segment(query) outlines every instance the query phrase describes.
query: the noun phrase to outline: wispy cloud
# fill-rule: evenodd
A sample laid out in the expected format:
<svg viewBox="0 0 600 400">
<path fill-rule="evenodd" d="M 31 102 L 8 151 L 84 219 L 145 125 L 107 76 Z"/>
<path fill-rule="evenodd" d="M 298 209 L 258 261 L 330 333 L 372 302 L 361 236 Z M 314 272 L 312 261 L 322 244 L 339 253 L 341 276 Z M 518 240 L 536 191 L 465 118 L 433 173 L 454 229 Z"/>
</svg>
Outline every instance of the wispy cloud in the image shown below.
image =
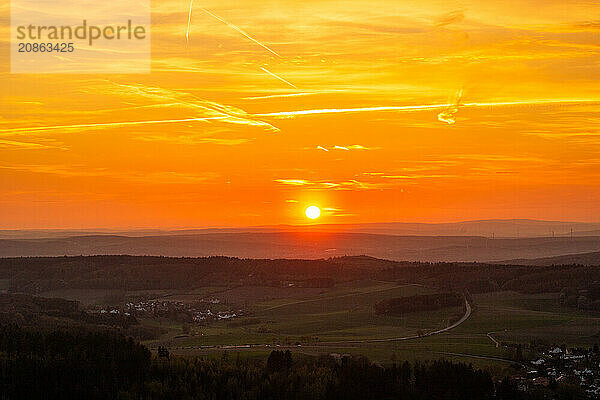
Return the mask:
<svg viewBox="0 0 600 400">
<path fill-rule="evenodd" d="M 268 123 L 254 118 L 244 111 L 235 107 L 223 105 L 215 102 L 198 99 L 194 96 L 185 92 L 169 89 L 139 85 L 114 84 L 111 89 L 110 85 L 107 89 L 126 96 L 142 97 L 161 102 L 145 107 L 162 107 L 183 106 L 203 115 L 191 117 L 147 120 L 96 122 L 61 125 L 51 125 L 0 129 L 0 134 L 12 134 L 22 132 L 31 132 L 65 130 L 80 130 L 93 129 L 114 128 L 143 125 L 170 124 L 190 122 L 206 122 L 213 121 L 232 124 L 262 127 L 271 131 L 278 131 L 279 129 Z M 126 106 L 123 110 L 132 109 Z"/>
<path fill-rule="evenodd" d="M 303 187 L 307 189 L 312 189 L 317 190 L 321 189 L 340 190 L 358 190 L 381 189 L 382 185 L 360 181 L 355 179 L 339 181 L 317 181 L 301 179 L 276 179 L 275 182 L 285 185 Z"/>
<path fill-rule="evenodd" d="M 0 139 L 0 147 L 25 150 L 31 150 L 52 149 L 56 149 L 67 150 L 67 148 L 63 146 L 48 145 L 46 144 L 27 142 L 11 140 L 4 140 Z"/>
<path fill-rule="evenodd" d="M 241 99 L 246 100 L 261 100 L 266 99 L 281 98 L 294 97 L 307 96 L 319 94 L 319 92 L 304 92 L 302 93 L 292 93 L 280 94 L 268 95 L 260 96 L 244 97 Z"/>
<path fill-rule="evenodd" d="M 462 97 L 462 88 L 456 94 L 451 106 L 450 106 L 445 110 L 438 114 L 438 120 L 450 124 L 454 124 L 456 121 L 455 116 L 459 109 Z"/>
<path fill-rule="evenodd" d="M 183 145 L 213 144 L 225 146 L 236 146 L 250 142 L 253 139 L 247 138 L 233 138 L 209 136 L 194 134 L 164 134 L 160 135 L 156 134 L 147 134 L 139 136 L 140 140 L 152 142 L 160 142 Z"/>
<path fill-rule="evenodd" d="M 446 26 L 451 24 L 458 23 L 464 20 L 465 16 L 463 11 L 459 10 L 456 10 L 436 18 L 435 22 L 435 26 L 440 27 Z"/>
<path fill-rule="evenodd" d="M 327 152 L 337 150 L 347 151 L 358 150 L 374 150 L 375 148 L 368 147 L 358 144 L 355 144 L 351 145 L 340 145 L 326 146 L 322 146 L 318 145 L 316 148 L 319 150 L 325 151 Z"/>
<path fill-rule="evenodd" d="M 90 168 L 83 165 L 50 164 L 6 164 L 4 165 L 0 165 L 0 169 L 35 173 L 38 174 L 46 174 L 57 175 L 65 177 L 95 177 L 111 175 L 111 172 L 106 168 Z"/>
<path fill-rule="evenodd" d="M 0 224 L 17 224 L 17 217 L 35 226 L 41 213 L 30 204 L 47 200 L 57 204 L 45 214 L 44 223 L 113 223 L 245 225 L 295 222 L 288 212 L 302 208 L 284 199 L 306 202 L 310 198 L 340 215 L 357 214 L 356 220 L 384 220 L 393 214 L 397 218 L 434 220 L 514 215 L 536 217 L 586 219 L 600 214 L 600 165 L 597 161 L 600 147 L 599 42 L 600 25 L 591 0 L 568 2 L 522 2 L 465 0 L 459 6 L 427 0 L 412 3 L 384 0 L 374 7 L 372 1 L 358 0 L 346 3 L 281 1 L 274 4 L 252 0 L 201 3 L 196 0 L 162 0 L 153 3 L 152 75 L 86 75 L 54 74 L 42 78 L 10 73 L 10 60 L 1 57 L 0 101 L 0 165 L 0 194 L 11 192 L 36 193 L 3 202 Z M 78 207 L 94 207 L 94 201 L 104 201 L 102 220 L 61 205 L 61 193 L 81 192 Z M 3 4 L 0 23 L 0 46 L 8 49 L 9 9 Z M 130 204 L 150 198 L 153 205 L 134 208 Z M 451 96 L 463 86 L 464 96 Z"/>
<path fill-rule="evenodd" d="M 51 164 L 14 164 L 10 165 L 0 165 L 0 169 L 26 172 L 38 174 L 46 174 L 72 178 L 80 178 L 91 177 L 98 178 L 103 177 L 112 179 L 140 183 L 163 184 L 189 184 L 205 182 L 217 179 L 219 175 L 213 172 L 205 172 L 199 173 L 172 171 L 136 171 L 126 170 L 116 171 L 112 169 L 101 167 L 91 167 L 83 165 Z"/>
</svg>

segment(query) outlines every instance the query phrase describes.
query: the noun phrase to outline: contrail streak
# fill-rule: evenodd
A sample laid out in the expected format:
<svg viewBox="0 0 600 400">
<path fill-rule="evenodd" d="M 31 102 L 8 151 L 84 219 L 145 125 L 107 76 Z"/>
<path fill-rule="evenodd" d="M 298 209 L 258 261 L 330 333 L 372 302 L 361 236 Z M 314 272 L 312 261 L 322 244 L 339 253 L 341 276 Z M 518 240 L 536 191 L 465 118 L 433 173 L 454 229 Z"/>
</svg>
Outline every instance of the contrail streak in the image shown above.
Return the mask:
<svg viewBox="0 0 600 400">
<path fill-rule="evenodd" d="M 121 122 L 99 123 L 65 125 L 47 126 L 23 128 L 5 129 L 0 130 L 0 133 L 27 132 L 52 130 L 63 129 L 76 129 L 83 128 L 106 127 L 113 127 L 135 125 L 155 124 L 188 122 L 197 121 L 217 120 L 229 118 L 226 115 L 221 117 L 190 118 L 182 119 L 156 120 L 146 121 L 129 121 Z"/>
<path fill-rule="evenodd" d="M 202 10 L 213 17 L 229 26 L 250 40 L 267 50 L 273 54 L 278 57 L 282 57 L 280 55 L 271 49 L 267 46 L 255 39 L 243 30 L 235 25 L 227 21 L 204 8 L 202 8 Z"/>
<path fill-rule="evenodd" d="M 438 104 L 434 105 L 403 106 L 385 106 L 375 107 L 353 108 L 334 109 L 336 108 L 327 109 L 301 110 L 293 111 L 288 111 L 259 114 L 255 114 L 255 116 L 267 117 L 292 116 L 302 115 L 323 114 L 342 113 L 365 112 L 388 111 L 409 111 L 433 109 L 442 109 L 448 107 L 450 104 Z"/>
<path fill-rule="evenodd" d="M 247 114 L 242 117 L 228 114 L 212 117 L 202 117 L 179 119 L 140 121 L 134 121 L 99 123 L 32 127 L 24 128 L 0 129 L 0 133 L 11 134 L 19 132 L 26 132 L 45 131 L 61 129 L 71 129 L 105 127 L 114 127 L 135 125 L 158 124 L 216 120 L 220 120 L 233 123 L 242 123 L 250 125 L 258 125 L 267 126 L 271 129 L 279 130 L 264 121 L 256 121 L 249 119 L 255 117 L 282 117 L 308 115 L 362 112 L 397 111 L 422 111 L 440 109 L 445 109 L 456 104 L 430 104 L 428 105 L 394 106 L 366 107 L 362 108 L 322 109 L 287 111 L 256 114 Z M 600 99 L 542 99 L 540 100 L 508 101 L 502 102 L 482 102 L 462 103 L 461 108 L 469 107 L 478 108 L 492 107 L 515 106 L 554 105 L 600 104 Z"/>
<path fill-rule="evenodd" d="M 192 13 L 193 4 L 193 0 L 190 0 L 190 4 L 188 18 L 186 33 L 186 47 L 189 43 L 189 38 L 190 28 Z"/>
<path fill-rule="evenodd" d="M 63 148 L 55 146 L 50 146 L 37 143 L 26 142 L 7 140 L 0 140 L 0 147 L 4 146 L 17 147 L 28 149 L 63 149 Z"/>
<path fill-rule="evenodd" d="M 446 103 L 444 104 L 416 105 L 412 106 L 387 106 L 354 108 L 343 108 L 339 109 L 335 108 L 322 109 L 302 110 L 287 111 L 257 114 L 252 115 L 256 117 L 282 117 L 321 114 L 347 113 L 364 112 L 395 111 L 421 111 L 439 109 L 445 109 L 456 104 Z M 540 105 L 553 105 L 587 103 L 587 104 L 596 103 L 600 103 L 600 99 L 593 100 L 591 99 L 561 99 L 557 100 L 549 99 L 544 99 L 540 100 L 511 101 L 501 102 L 482 102 L 462 103 L 460 108 L 471 107 L 475 108 L 490 107 L 513 106 Z"/>
<path fill-rule="evenodd" d="M 296 89 L 298 89 L 297 87 L 288 81 L 281 77 L 277 75 L 263 67 L 261 67 L 262 70 L 268 74 L 285 83 Z"/>
<path fill-rule="evenodd" d="M 517 101 L 495 102 L 479 102 L 465 103 L 461 104 L 461 107 L 482 107 L 503 106 L 507 106 L 532 105 L 542 105 L 563 104 L 567 104 L 588 103 L 586 104 L 600 103 L 600 99 L 541 99 L 537 100 L 532 100 Z"/>
<path fill-rule="evenodd" d="M 306 92 L 302 93 L 280 94 L 273 95 L 257 96 L 249 97 L 245 97 L 241 99 L 243 100 L 257 100 L 274 98 L 278 98 L 295 97 L 302 96 L 315 95 L 320 93 L 318 92 Z"/>
</svg>

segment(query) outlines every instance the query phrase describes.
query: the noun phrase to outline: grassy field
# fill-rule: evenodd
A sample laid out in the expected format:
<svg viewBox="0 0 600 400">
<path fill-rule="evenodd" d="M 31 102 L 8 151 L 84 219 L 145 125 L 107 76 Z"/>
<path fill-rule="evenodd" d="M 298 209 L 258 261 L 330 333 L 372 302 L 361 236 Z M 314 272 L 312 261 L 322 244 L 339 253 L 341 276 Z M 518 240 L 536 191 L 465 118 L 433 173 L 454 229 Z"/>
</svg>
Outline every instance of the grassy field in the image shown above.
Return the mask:
<svg viewBox="0 0 600 400">
<path fill-rule="evenodd" d="M 107 305 L 121 305 L 126 301 L 135 301 L 145 299 L 163 299 L 173 301 L 177 300 L 177 296 L 188 297 L 188 291 L 166 290 L 134 290 L 130 291 L 120 290 L 98 289 L 59 289 L 40 293 L 40 296 L 44 297 L 53 298 L 53 297 L 79 301 L 83 307 L 93 306 L 98 304 Z M 210 290 L 213 288 L 202 288 L 206 290 Z M 200 296 L 194 295 L 195 299 Z"/>
<path fill-rule="evenodd" d="M 494 336 L 497 340 L 522 343 L 527 343 L 533 340 L 554 344 L 565 344 L 573 346 L 590 346 L 598 342 L 600 338 L 596 336 L 600 331 L 600 314 L 582 311 L 571 308 L 561 307 L 558 303 L 558 294 L 525 295 L 512 292 L 500 292 L 476 296 L 475 299 L 477 310 L 472 319 L 456 330 L 459 332 L 463 330 L 495 332 Z"/>
<path fill-rule="evenodd" d="M 148 319 L 140 321 L 146 325 L 159 326 L 168 332 L 158 340 L 146 342 L 151 348 L 163 343 L 177 353 L 215 356 L 224 351 L 244 354 L 243 356 L 264 355 L 274 348 L 289 348 L 296 353 L 311 355 L 331 353 L 364 355 L 383 363 L 395 360 L 423 360 L 442 357 L 502 369 L 511 364 L 500 359 L 510 358 L 511 354 L 504 346 L 497 347 L 488 335 L 501 342 L 526 344 L 535 341 L 539 343 L 590 346 L 599 341 L 600 315 L 559 306 L 557 294 L 528 295 L 511 292 L 498 292 L 474 295 L 473 311 L 469 319 L 455 329 L 438 335 L 403 341 L 324 344 L 328 342 L 344 342 L 385 339 L 409 336 L 446 327 L 462 316 L 464 309 L 460 307 L 396 316 L 375 315 L 373 305 L 382 299 L 431 293 L 433 289 L 415 285 L 401 285 L 391 282 L 357 281 L 347 283 L 328 289 L 319 288 L 267 287 L 206 287 L 188 291 L 148 291 L 116 293 L 108 291 L 78 290 L 58 291 L 48 294 L 58 297 L 75 298 L 85 304 L 95 304 L 111 298 L 123 295 L 127 298 L 151 297 L 173 301 L 194 301 L 203 298 L 218 298 L 229 307 L 243 307 L 247 312 L 246 316 L 230 321 L 219 321 L 206 326 L 192 326 L 190 334 L 183 334 L 181 323 Z M 234 346 L 258 345 L 253 347 Z"/>
<path fill-rule="evenodd" d="M 353 283 L 334 288 L 330 290 L 254 287 L 234 290 L 243 295 L 236 301 L 249 304 L 250 315 L 232 322 L 220 321 L 205 327 L 192 328 L 192 334 L 183 337 L 177 326 L 162 326 L 172 329 L 162 340 L 185 347 L 254 344 L 286 345 L 300 343 L 304 345 L 315 344 L 322 342 L 382 339 L 413 335 L 442 328 L 449 325 L 463 314 L 462 307 L 447 308 L 442 310 L 397 316 L 375 315 L 373 305 L 378 301 L 394 297 L 410 296 L 418 294 L 432 293 L 431 289 L 416 285 L 399 285 L 392 283 L 367 281 L 360 284 Z M 251 302 L 252 298 L 260 301 Z"/>
<path fill-rule="evenodd" d="M 431 293 L 431 289 L 418 286 L 407 286 L 378 282 L 362 282 L 361 285 L 351 284 L 306 297 L 299 296 L 273 299 L 252 304 L 252 323 L 245 326 L 229 327 L 225 321 L 201 329 L 193 336 L 172 339 L 179 331 L 173 326 L 173 333 L 164 337 L 176 353 L 215 356 L 223 352 L 241 354 L 245 357 L 263 355 L 272 349 L 287 348 L 298 354 L 313 355 L 336 353 L 342 354 L 363 355 L 383 363 L 404 360 L 414 361 L 442 358 L 469 363 L 492 370 L 498 375 L 513 373 L 510 350 L 502 346 L 498 346 L 486 335 L 490 332 L 497 341 L 527 344 L 533 340 L 545 343 L 589 346 L 598 341 L 596 335 L 600 330 L 600 316 L 559 306 L 557 294 L 528 295 L 511 292 L 499 292 L 475 295 L 473 314 L 463 324 L 446 333 L 406 341 L 324 344 L 328 342 L 390 338 L 414 334 L 419 331 L 435 330 L 449 325 L 464 312 L 462 308 L 448 308 L 433 312 L 414 313 L 399 317 L 374 315 L 372 305 L 385 298 Z M 226 345 L 262 344 L 243 348 Z M 212 348 L 199 348 L 199 346 L 216 346 Z"/>
</svg>

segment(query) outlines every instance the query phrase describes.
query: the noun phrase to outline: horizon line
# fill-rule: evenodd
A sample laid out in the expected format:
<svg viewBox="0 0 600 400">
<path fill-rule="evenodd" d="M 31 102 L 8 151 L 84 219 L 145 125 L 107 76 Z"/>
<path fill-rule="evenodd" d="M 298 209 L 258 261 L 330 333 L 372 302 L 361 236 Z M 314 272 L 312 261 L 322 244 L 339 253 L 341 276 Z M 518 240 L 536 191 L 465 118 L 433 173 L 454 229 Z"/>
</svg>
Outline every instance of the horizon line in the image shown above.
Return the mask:
<svg viewBox="0 0 600 400">
<path fill-rule="evenodd" d="M 446 225 L 485 222 L 521 222 L 544 223 L 569 224 L 600 224 L 600 221 L 557 220 L 528 218 L 491 218 L 489 219 L 483 219 L 463 220 L 439 222 L 419 222 L 397 221 L 361 222 L 337 223 L 329 222 L 325 223 L 283 224 L 250 225 L 244 226 L 171 226 L 159 227 L 155 226 L 139 227 L 59 227 L 37 228 L 32 227 L 14 228 L 0 228 L 0 232 L 17 231 L 93 231 L 142 231 L 146 230 L 151 231 L 175 231 L 198 230 L 222 230 L 245 229 L 285 228 L 289 227 L 298 228 L 304 228 L 334 226 L 380 225 L 390 224 L 407 225 Z"/>
</svg>

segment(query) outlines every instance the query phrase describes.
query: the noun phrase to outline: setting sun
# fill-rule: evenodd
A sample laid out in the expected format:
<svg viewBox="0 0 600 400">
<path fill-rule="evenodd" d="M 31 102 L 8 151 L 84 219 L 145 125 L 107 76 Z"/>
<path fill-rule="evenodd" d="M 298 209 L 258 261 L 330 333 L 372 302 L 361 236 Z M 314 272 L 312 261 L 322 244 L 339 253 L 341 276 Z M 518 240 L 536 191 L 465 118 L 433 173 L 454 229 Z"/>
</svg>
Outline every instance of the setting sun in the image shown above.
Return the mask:
<svg viewBox="0 0 600 400">
<path fill-rule="evenodd" d="M 310 219 L 317 219 L 320 215 L 321 211 L 320 210 L 317 206 L 309 206 L 305 211 L 306 216 Z"/>
</svg>

